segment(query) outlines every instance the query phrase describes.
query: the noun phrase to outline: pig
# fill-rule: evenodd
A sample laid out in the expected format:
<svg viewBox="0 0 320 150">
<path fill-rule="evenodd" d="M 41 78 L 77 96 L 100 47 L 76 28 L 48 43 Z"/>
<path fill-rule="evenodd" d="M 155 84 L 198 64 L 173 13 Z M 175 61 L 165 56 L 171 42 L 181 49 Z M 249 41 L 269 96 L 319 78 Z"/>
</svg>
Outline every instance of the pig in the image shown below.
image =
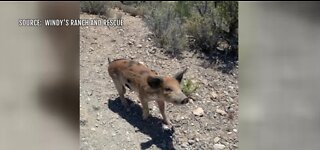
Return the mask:
<svg viewBox="0 0 320 150">
<path fill-rule="evenodd" d="M 142 63 L 133 60 L 125 59 L 118 59 L 111 61 L 108 57 L 109 64 L 108 68 L 108 72 L 113 81 L 113 82 L 118 93 L 122 104 L 127 109 L 125 110 L 130 111 L 128 104 L 124 96 L 126 92 L 126 87 L 131 90 L 135 91 L 137 93 L 142 106 L 142 117 L 144 121 L 150 116 L 149 112 L 148 103 L 151 101 L 156 101 L 158 106 L 164 123 L 170 126 L 171 122 L 167 117 L 165 111 L 165 102 L 171 103 L 177 105 L 181 105 L 189 103 L 189 99 L 182 91 L 180 85 L 184 75 L 189 68 L 186 68 L 172 76 L 167 75 L 165 76 L 161 76 L 155 71 L 151 69 Z"/>
</svg>

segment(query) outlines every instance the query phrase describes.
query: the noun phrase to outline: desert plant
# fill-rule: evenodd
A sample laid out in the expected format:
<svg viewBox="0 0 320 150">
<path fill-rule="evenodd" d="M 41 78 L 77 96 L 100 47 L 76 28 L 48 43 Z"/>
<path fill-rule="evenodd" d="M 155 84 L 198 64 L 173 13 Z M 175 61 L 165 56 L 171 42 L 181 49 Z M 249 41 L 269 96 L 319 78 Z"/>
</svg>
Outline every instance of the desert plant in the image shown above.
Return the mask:
<svg viewBox="0 0 320 150">
<path fill-rule="evenodd" d="M 189 79 L 186 79 L 182 81 L 182 90 L 185 95 L 189 96 L 195 92 L 198 88 L 198 84 L 193 80 Z"/>
<path fill-rule="evenodd" d="M 238 13 L 238 2 L 234 1 L 189 1 L 185 2 L 181 1 L 178 2 L 147 2 L 142 5 L 146 12 L 146 17 L 145 21 L 150 30 L 154 33 L 155 39 L 159 46 L 164 48 L 170 52 L 178 52 L 186 48 L 188 45 L 209 54 L 218 52 L 217 47 L 221 50 L 221 45 L 218 40 L 222 39 L 228 43 L 224 45 L 231 45 L 221 51 L 237 51 L 237 43 Z M 188 44 L 188 40 L 193 42 Z M 186 39 L 187 35 L 190 39 Z"/>
<path fill-rule="evenodd" d="M 110 11 L 108 7 L 107 6 L 107 2 L 103 1 L 81 1 L 80 4 L 81 11 L 84 12 L 91 14 L 98 15 L 103 15 L 109 17 L 110 15 Z"/>
<path fill-rule="evenodd" d="M 178 16 L 178 15 L 175 11 L 175 4 L 168 3 L 164 3 L 154 2 L 153 3 L 149 3 L 148 10 L 149 10 L 145 19 L 146 23 L 151 31 L 153 32 L 155 36 L 155 40 L 158 42 L 160 47 L 164 47 L 170 52 L 176 52 L 182 50 L 186 45 L 186 35 L 184 29 L 181 25 L 184 22 Z"/>
<path fill-rule="evenodd" d="M 233 42 L 237 40 L 237 33 L 235 32 L 237 28 L 238 18 L 238 3 L 234 1 L 228 2 L 230 1 L 221 1 L 217 2 L 207 1 L 199 1 L 195 2 L 190 2 L 191 7 L 193 12 L 191 16 L 186 22 L 186 30 L 188 34 L 192 36 L 195 40 L 195 45 L 205 52 L 210 52 L 216 49 L 219 39 L 223 38 L 226 41 L 231 41 L 228 45 L 234 45 L 232 50 L 237 50 L 237 42 Z"/>
<path fill-rule="evenodd" d="M 136 16 L 143 16 L 144 15 L 142 10 L 140 8 L 136 8 L 132 6 L 124 5 L 122 5 L 121 8 L 123 11 L 129 14 L 130 14 L 130 15 L 135 17 Z"/>
</svg>

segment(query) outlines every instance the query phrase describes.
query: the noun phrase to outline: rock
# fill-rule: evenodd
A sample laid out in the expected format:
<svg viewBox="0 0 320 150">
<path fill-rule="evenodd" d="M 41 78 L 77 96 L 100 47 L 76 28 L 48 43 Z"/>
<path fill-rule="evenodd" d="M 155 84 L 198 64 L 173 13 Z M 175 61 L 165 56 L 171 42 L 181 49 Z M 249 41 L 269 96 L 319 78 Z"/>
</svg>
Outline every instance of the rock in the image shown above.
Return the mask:
<svg viewBox="0 0 320 150">
<path fill-rule="evenodd" d="M 106 135 L 109 133 L 105 130 L 103 130 L 103 134 Z"/>
<path fill-rule="evenodd" d="M 88 96 L 92 96 L 93 95 L 93 91 L 89 91 L 88 94 Z"/>
<path fill-rule="evenodd" d="M 224 110 L 218 109 L 216 109 L 216 112 L 221 115 L 223 115 L 223 116 L 227 114 Z"/>
<path fill-rule="evenodd" d="M 137 48 L 142 48 L 142 46 L 143 45 L 139 44 L 138 43 Z"/>
<path fill-rule="evenodd" d="M 96 111 L 100 110 L 100 106 L 96 105 L 93 105 L 92 108 Z"/>
<path fill-rule="evenodd" d="M 234 144 L 231 145 L 235 148 L 238 148 L 238 145 Z"/>
<path fill-rule="evenodd" d="M 211 97 L 214 99 L 216 99 L 218 96 L 214 90 L 211 94 Z"/>
<path fill-rule="evenodd" d="M 217 150 L 221 150 L 225 148 L 225 145 L 221 144 L 214 144 L 214 149 Z"/>
<path fill-rule="evenodd" d="M 230 102 L 234 102 L 234 100 L 230 97 L 228 97 L 228 101 Z"/>
<path fill-rule="evenodd" d="M 220 138 L 219 137 L 215 137 L 214 139 L 214 143 L 215 143 L 219 142 Z"/>
<path fill-rule="evenodd" d="M 90 129 L 93 131 L 97 130 L 93 127 Z"/>
<path fill-rule="evenodd" d="M 197 138 L 195 138 L 195 141 L 197 142 L 201 141 Z"/>
<path fill-rule="evenodd" d="M 89 49 L 89 52 L 95 51 L 94 50 L 91 46 Z"/>
<path fill-rule="evenodd" d="M 155 54 L 157 50 L 156 47 L 153 47 L 147 51 L 151 54 Z"/>
<path fill-rule="evenodd" d="M 237 129 L 233 129 L 233 132 L 237 133 L 238 132 Z"/>
<path fill-rule="evenodd" d="M 193 140 L 188 140 L 188 142 L 191 146 L 192 145 L 196 142 Z"/>
<path fill-rule="evenodd" d="M 194 111 L 193 109 L 193 114 L 197 116 L 201 116 L 200 117 L 204 115 L 204 110 L 200 107 L 196 108 Z"/>
<path fill-rule="evenodd" d="M 150 137 L 146 137 L 146 141 L 151 141 L 153 139 Z"/>
<path fill-rule="evenodd" d="M 134 55 L 128 56 L 132 59 L 135 59 L 137 57 Z"/>
<path fill-rule="evenodd" d="M 181 144 L 181 148 L 187 148 L 188 147 L 186 142 L 185 142 Z"/>
<path fill-rule="evenodd" d="M 187 134 L 187 131 L 185 130 L 181 131 L 186 134 Z"/>
<path fill-rule="evenodd" d="M 224 94 L 226 95 L 230 94 L 226 91 L 224 91 Z"/>
<path fill-rule="evenodd" d="M 151 38 L 146 39 L 149 41 L 151 41 Z"/>
<path fill-rule="evenodd" d="M 164 131 L 169 131 L 171 129 L 168 125 L 164 124 L 163 123 L 162 127 Z"/>
<path fill-rule="evenodd" d="M 132 45 L 136 42 L 132 39 L 130 39 L 130 42 L 129 40 L 128 45 Z"/>
<path fill-rule="evenodd" d="M 116 137 L 116 133 L 113 132 L 111 135 L 114 137 L 115 135 Z"/>
</svg>

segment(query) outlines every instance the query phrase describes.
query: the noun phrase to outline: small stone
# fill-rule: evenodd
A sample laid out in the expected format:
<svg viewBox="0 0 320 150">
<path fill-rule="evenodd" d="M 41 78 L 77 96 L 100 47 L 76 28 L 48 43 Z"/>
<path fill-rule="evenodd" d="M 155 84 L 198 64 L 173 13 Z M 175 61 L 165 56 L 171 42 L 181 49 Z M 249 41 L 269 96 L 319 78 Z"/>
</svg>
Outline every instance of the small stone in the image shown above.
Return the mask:
<svg viewBox="0 0 320 150">
<path fill-rule="evenodd" d="M 139 62 L 140 64 L 145 65 L 144 62 L 140 61 Z"/>
<path fill-rule="evenodd" d="M 187 131 L 185 130 L 184 129 L 183 133 L 187 134 Z"/>
<path fill-rule="evenodd" d="M 90 129 L 93 131 L 97 130 L 93 127 Z"/>
<path fill-rule="evenodd" d="M 214 149 L 217 150 L 221 150 L 225 148 L 225 145 L 219 144 L 214 144 Z"/>
<path fill-rule="evenodd" d="M 116 133 L 113 133 L 110 135 L 115 136 L 116 136 Z"/>
<path fill-rule="evenodd" d="M 151 141 L 153 139 L 150 137 L 146 137 L 147 142 L 148 141 Z"/>
<path fill-rule="evenodd" d="M 163 124 L 162 128 L 163 128 L 164 131 L 169 131 L 170 129 L 171 128 L 167 125 Z"/>
<path fill-rule="evenodd" d="M 226 133 L 229 135 L 233 133 L 231 132 Z"/>
<path fill-rule="evenodd" d="M 89 49 L 89 52 L 95 51 L 94 50 L 91 46 Z"/>
<path fill-rule="evenodd" d="M 129 40 L 128 45 L 133 45 L 133 43 L 134 42 L 130 41 Z"/>
<path fill-rule="evenodd" d="M 103 134 L 105 135 L 109 133 L 105 130 L 103 130 Z"/>
<path fill-rule="evenodd" d="M 224 91 L 224 94 L 226 95 L 230 94 L 226 91 Z"/>
<path fill-rule="evenodd" d="M 100 110 L 100 106 L 96 105 L 94 105 L 92 106 L 95 111 L 96 111 Z"/>
<path fill-rule="evenodd" d="M 137 48 L 142 48 L 142 46 L 143 45 L 139 44 L 138 43 Z"/>
<path fill-rule="evenodd" d="M 191 146 L 192 145 L 196 142 L 193 140 L 188 140 L 188 142 Z"/>
<path fill-rule="evenodd" d="M 148 52 L 151 54 L 155 54 L 157 50 L 156 47 L 152 47 Z"/>
<path fill-rule="evenodd" d="M 134 55 L 128 56 L 132 59 L 135 59 L 137 57 Z"/>
<path fill-rule="evenodd" d="M 146 39 L 149 41 L 151 41 L 151 38 Z"/>
<path fill-rule="evenodd" d="M 232 144 L 233 147 L 238 148 L 238 145 L 234 144 Z"/>
<path fill-rule="evenodd" d="M 202 97 L 197 93 L 193 94 L 198 98 Z"/>
<path fill-rule="evenodd" d="M 198 109 L 193 110 L 193 114 L 197 116 L 201 116 L 200 117 L 204 115 L 204 110 L 200 107 L 196 108 Z"/>
<path fill-rule="evenodd" d="M 237 129 L 233 129 L 233 132 L 237 133 L 238 132 Z"/>
<path fill-rule="evenodd" d="M 215 143 L 219 142 L 220 138 L 219 137 L 215 137 L 214 139 L 214 143 Z"/>
<path fill-rule="evenodd" d="M 195 138 L 195 141 L 198 142 L 199 142 L 199 138 Z"/>
<path fill-rule="evenodd" d="M 227 114 L 224 110 L 218 109 L 216 109 L 216 112 L 219 114 L 223 115 L 223 116 Z"/>
<path fill-rule="evenodd" d="M 181 144 L 182 149 L 183 148 L 187 148 L 188 147 L 186 142 L 185 142 Z"/>
<path fill-rule="evenodd" d="M 234 100 L 230 97 L 228 97 L 228 101 L 230 102 L 234 102 Z"/>
<path fill-rule="evenodd" d="M 88 94 L 88 96 L 92 96 L 93 95 L 93 91 L 89 91 Z"/>
<path fill-rule="evenodd" d="M 95 127 L 98 127 L 98 124 L 95 124 Z"/>
<path fill-rule="evenodd" d="M 214 99 L 216 99 L 218 96 L 214 90 L 211 94 L 211 97 Z"/>
</svg>

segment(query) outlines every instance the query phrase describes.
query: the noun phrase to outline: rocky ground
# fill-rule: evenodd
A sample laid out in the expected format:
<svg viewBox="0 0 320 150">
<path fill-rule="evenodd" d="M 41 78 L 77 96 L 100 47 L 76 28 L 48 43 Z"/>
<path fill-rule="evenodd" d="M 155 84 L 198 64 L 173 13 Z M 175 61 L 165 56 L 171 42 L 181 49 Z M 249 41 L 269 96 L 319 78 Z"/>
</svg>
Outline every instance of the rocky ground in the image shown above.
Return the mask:
<svg viewBox="0 0 320 150">
<path fill-rule="evenodd" d="M 155 46 L 152 38 L 152 34 L 145 25 L 141 18 L 128 15 L 113 9 L 112 14 L 122 14 L 124 25 L 120 27 L 103 27 L 99 26 L 83 27 L 80 28 L 80 98 L 81 150 L 103 150 L 168 149 L 201 149 L 205 150 L 212 149 L 238 149 L 238 110 L 239 106 L 238 83 L 238 69 L 237 64 L 230 72 L 226 73 L 223 71 L 224 65 L 208 64 L 205 56 L 201 54 L 196 54 L 186 51 L 182 52 L 182 57 L 178 59 L 170 57 L 164 54 L 164 50 Z M 127 92 L 126 96 L 131 102 L 131 113 L 126 113 L 121 104 L 116 90 L 111 79 L 108 75 L 107 69 L 108 65 L 108 56 L 111 60 L 119 58 L 131 58 L 144 63 L 161 74 L 174 74 L 186 66 L 190 68 L 184 77 L 199 82 L 199 89 L 191 96 L 195 99 L 186 105 L 180 106 L 175 106 L 171 104 L 167 104 L 166 112 L 173 125 L 173 130 L 163 130 L 161 123 L 161 116 L 154 102 L 149 103 L 151 116 L 147 121 L 143 121 L 141 116 L 142 112 L 138 98 L 133 92 Z M 81 19 L 98 19 L 98 16 L 85 14 L 81 14 Z"/>
</svg>

